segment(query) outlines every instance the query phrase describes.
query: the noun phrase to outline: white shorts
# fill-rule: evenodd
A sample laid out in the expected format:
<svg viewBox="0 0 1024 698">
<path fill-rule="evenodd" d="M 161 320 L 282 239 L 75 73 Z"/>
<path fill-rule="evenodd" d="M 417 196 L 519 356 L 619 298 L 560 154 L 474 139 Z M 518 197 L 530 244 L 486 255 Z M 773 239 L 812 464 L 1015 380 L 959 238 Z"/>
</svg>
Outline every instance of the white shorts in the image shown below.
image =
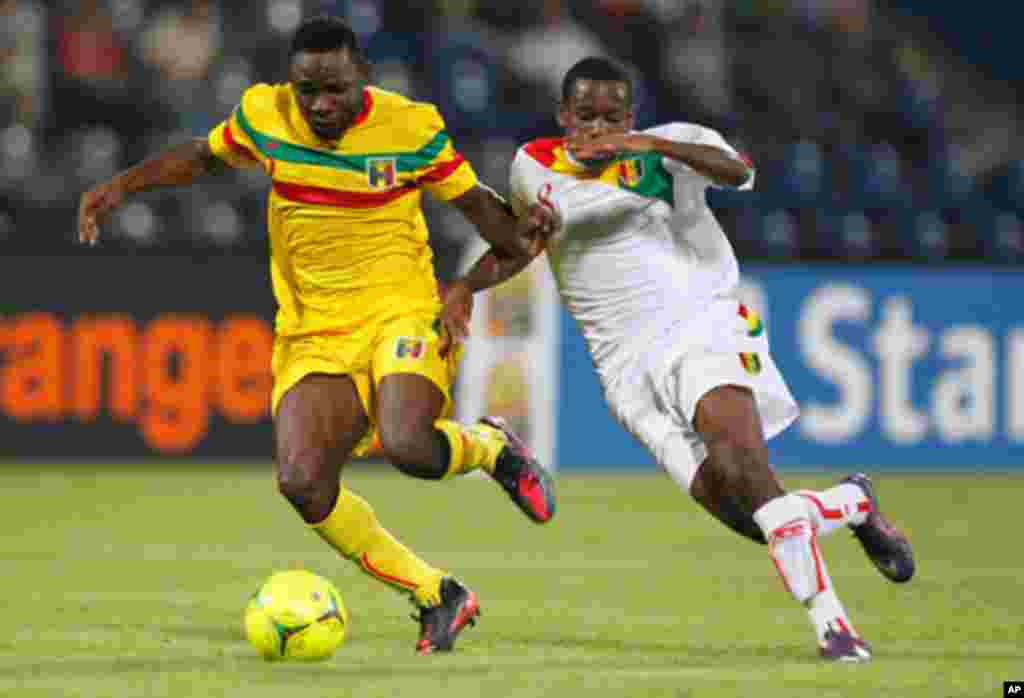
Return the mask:
<svg viewBox="0 0 1024 698">
<path fill-rule="evenodd" d="M 772 438 L 789 426 L 798 417 L 799 409 L 769 353 L 765 351 L 743 354 L 699 350 L 683 354 L 663 368 L 636 363 L 615 384 L 605 388 L 605 397 L 611 412 L 626 429 L 643 444 L 678 485 L 688 491 L 699 467 L 707 455 L 706 447 L 692 425 L 697 404 L 702 396 L 718 386 L 735 385 L 749 387 L 754 394 L 765 438 Z"/>
</svg>

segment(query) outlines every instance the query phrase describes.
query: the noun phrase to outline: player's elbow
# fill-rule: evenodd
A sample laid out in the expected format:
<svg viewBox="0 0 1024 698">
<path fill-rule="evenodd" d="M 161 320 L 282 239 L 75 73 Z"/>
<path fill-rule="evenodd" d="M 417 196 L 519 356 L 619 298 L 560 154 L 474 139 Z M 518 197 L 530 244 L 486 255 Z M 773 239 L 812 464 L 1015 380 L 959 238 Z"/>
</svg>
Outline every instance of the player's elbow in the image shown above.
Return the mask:
<svg viewBox="0 0 1024 698">
<path fill-rule="evenodd" d="M 722 173 L 719 177 L 719 183 L 723 185 L 738 189 L 744 186 L 750 181 L 754 174 L 753 169 L 742 163 L 736 163 L 726 172 Z"/>
</svg>

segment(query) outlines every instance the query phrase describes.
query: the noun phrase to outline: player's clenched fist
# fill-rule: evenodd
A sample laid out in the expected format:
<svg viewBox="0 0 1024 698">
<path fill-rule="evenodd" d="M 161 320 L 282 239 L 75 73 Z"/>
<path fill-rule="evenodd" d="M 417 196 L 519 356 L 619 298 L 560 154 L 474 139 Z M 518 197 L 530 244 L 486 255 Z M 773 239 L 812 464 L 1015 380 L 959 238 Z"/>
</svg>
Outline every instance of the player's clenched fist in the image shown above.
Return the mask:
<svg viewBox="0 0 1024 698">
<path fill-rule="evenodd" d="M 78 242 L 94 245 L 99 237 L 98 221 L 106 217 L 109 213 L 120 205 L 123 195 L 114 179 L 98 185 L 81 196 L 78 215 Z"/>
</svg>

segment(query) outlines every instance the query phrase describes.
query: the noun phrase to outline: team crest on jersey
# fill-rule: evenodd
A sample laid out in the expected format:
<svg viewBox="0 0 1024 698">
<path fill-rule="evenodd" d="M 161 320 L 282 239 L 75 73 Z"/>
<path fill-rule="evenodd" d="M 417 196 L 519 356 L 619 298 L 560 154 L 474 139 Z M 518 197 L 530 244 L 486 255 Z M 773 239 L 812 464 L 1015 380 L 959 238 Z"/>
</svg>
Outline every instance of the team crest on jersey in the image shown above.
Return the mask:
<svg viewBox="0 0 1024 698">
<path fill-rule="evenodd" d="M 619 184 L 624 187 L 633 187 L 637 186 L 644 175 L 644 164 L 642 160 L 638 159 L 631 159 L 623 161 L 618 164 L 618 174 Z"/>
<path fill-rule="evenodd" d="M 393 187 L 396 181 L 397 163 L 395 158 L 368 158 L 366 166 L 368 183 L 370 187 L 378 189 L 385 189 Z"/>
<path fill-rule="evenodd" d="M 422 357 L 425 351 L 425 341 L 422 339 L 403 337 L 398 337 L 396 343 L 395 355 L 398 359 L 407 358 L 418 359 Z"/>
</svg>

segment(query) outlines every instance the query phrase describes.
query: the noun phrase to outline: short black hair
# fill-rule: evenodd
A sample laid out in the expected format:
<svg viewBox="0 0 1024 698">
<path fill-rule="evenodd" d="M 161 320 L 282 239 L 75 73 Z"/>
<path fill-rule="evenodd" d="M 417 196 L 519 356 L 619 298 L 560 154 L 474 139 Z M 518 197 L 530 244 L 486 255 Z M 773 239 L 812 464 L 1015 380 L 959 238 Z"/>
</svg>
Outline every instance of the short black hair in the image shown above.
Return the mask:
<svg viewBox="0 0 1024 698">
<path fill-rule="evenodd" d="M 367 61 L 357 36 L 350 26 L 343 20 L 337 17 L 325 15 L 320 15 L 306 20 L 297 28 L 293 36 L 288 56 L 290 60 L 298 53 L 306 51 L 313 52 L 324 52 L 342 49 L 347 49 L 353 60 L 365 65 Z"/>
<path fill-rule="evenodd" d="M 584 79 L 602 81 L 624 82 L 627 86 L 627 97 L 632 101 L 632 84 L 628 73 L 622 66 L 609 59 L 601 57 L 588 57 L 579 61 L 568 70 L 563 79 L 561 88 L 563 101 L 571 98 L 573 85 L 577 80 Z"/>
</svg>

